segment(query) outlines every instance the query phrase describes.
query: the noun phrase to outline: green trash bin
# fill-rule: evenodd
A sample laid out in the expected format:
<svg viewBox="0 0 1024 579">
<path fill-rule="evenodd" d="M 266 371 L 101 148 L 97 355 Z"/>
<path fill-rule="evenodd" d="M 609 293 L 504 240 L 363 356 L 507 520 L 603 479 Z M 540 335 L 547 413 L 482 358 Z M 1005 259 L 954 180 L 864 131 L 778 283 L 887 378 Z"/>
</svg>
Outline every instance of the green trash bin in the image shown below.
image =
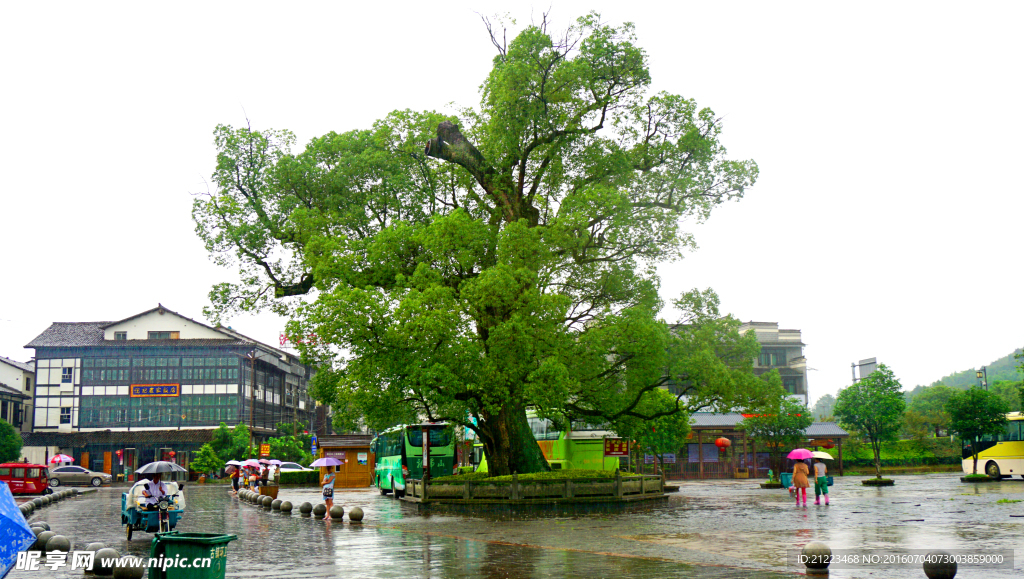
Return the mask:
<svg viewBox="0 0 1024 579">
<path fill-rule="evenodd" d="M 151 558 L 175 559 L 175 564 L 166 568 L 150 567 L 149 572 L 149 579 L 224 579 L 226 571 L 226 549 L 229 542 L 237 539 L 237 535 L 227 535 L 171 531 L 155 534 L 151 548 Z M 211 560 L 209 564 L 205 563 L 207 559 Z M 183 562 L 186 566 L 178 564 Z"/>
</svg>

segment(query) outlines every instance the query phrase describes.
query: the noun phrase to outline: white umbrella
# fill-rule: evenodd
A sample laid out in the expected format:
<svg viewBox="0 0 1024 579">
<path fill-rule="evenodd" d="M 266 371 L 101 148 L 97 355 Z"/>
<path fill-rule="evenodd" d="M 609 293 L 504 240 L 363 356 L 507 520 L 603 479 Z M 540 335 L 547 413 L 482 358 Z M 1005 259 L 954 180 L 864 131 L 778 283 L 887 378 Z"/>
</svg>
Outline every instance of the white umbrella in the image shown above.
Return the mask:
<svg viewBox="0 0 1024 579">
<path fill-rule="evenodd" d="M 63 454 L 58 454 L 54 456 L 48 461 L 51 463 L 59 463 L 66 462 L 70 463 L 74 461 L 73 457 Z"/>
<path fill-rule="evenodd" d="M 832 460 L 835 458 L 828 453 L 821 451 L 813 451 L 812 454 L 813 458 L 819 458 L 825 460 Z"/>
<path fill-rule="evenodd" d="M 239 461 L 235 460 L 230 460 L 225 463 L 227 465 L 240 466 L 243 464 Z"/>
</svg>

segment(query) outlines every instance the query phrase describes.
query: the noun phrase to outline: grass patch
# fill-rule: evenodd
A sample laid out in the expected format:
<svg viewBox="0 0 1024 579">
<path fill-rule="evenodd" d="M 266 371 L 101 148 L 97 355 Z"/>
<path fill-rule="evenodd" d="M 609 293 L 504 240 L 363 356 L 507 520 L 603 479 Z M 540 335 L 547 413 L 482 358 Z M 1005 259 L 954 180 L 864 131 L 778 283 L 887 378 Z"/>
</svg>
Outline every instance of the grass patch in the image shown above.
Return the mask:
<svg viewBox="0 0 1024 579">
<path fill-rule="evenodd" d="M 966 481 L 980 480 L 987 480 L 991 478 L 985 474 L 969 474 L 963 477 Z"/>
<path fill-rule="evenodd" d="M 1012 504 L 1024 502 L 1024 500 L 1012 499 L 999 499 L 996 504 Z"/>
<path fill-rule="evenodd" d="M 546 472 L 523 474 L 518 475 L 518 481 L 523 482 L 542 480 L 589 479 L 613 479 L 616 471 L 610 470 L 596 470 L 574 469 L 572 470 L 557 470 Z M 438 477 L 431 480 L 432 483 L 461 483 L 467 481 L 512 482 L 512 475 L 489 477 L 487 472 L 477 472 L 467 474 Z"/>
</svg>

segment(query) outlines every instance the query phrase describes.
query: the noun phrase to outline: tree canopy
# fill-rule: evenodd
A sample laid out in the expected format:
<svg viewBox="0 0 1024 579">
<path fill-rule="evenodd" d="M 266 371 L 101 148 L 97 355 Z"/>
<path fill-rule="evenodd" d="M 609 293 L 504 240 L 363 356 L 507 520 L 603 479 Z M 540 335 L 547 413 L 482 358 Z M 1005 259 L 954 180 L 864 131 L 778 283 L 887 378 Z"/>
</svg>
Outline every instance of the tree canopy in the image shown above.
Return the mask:
<svg viewBox="0 0 1024 579">
<path fill-rule="evenodd" d="M 861 433 L 871 445 L 875 460 L 876 478 L 881 478 L 880 449 L 881 442 L 895 440 L 901 428 L 906 404 L 902 391 L 902 386 L 890 368 L 879 364 L 878 369 L 860 381 L 840 391 L 834 411 L 844 428 L 851 428 Z"/>
<path fill-rule="evenodd" d="M 977 388 L 967 390 L 955 393 L 946 403 L 945 408 L 950 417 L 949 429 L 963 440 L 970 441 L 973 455 L 973 473 L 977 475 L 977 464 L 980 441 L 982 437 L 1002 434 L 1008 422 L 1006 415 L 1010 410 L 1006 401 L 995 393 Z"/>
<path fill-rule="evenodd" d="M 210 444 L 214 454 L 225 461 L 232 460 L 243 460 L 252 456 L 253 452 L 249 445 L 250 441 L 249 429 L 244 423 L 240 423 L 230 430 L 223 421 L 218 428 L 213 431 Z"/>
<path fill-rule="evenodd" d="M 219 472 L 225 467 L 225 461 L 218 456 L 210 443 L 205 443 L 197 452 L 190 464 L 190 469 L 196 472 L 203 473 Z"/>
<path fill-rule="evenodd" d="M 813 422 L 813 415 L 807 407 L 790 397 L 782 387 L 781 379 L 775 369 L 763 377 L 772 387 L 770 397 L 763 403 L 755 407 L 746 409 L 749 416 L 744 418 L 740 425 L 749 437 L 764 444 L 769 453 L 772 466 L 777 474 L 783 471 L 782 454 L 801 446 L 806 440 L 806 430 Z"/>
<path fill-rule="evenodd" d="M 23 440 L 17 429 L 5 420 L 0 420 L 0 462 L 12 462 L 17 461 L 20 457 L 23 444 Z"/>
<path fill-rule="evenodd" d="M 943 384 L 938 384 L 926 388 L 914 395 L 910 402 L 908 410 L 918 413 L 924 422 L 939 436 L 940 431 L 945 430 L 949 421 L 949 416 L 945 409 L 945 403 L 958 391 Z"/>
<path fill-rule="evenodd" d="M 724 202 L 741 198 L 758 176 L 755 162 L 730 160 L 719 140 L 722 124 L 712 111 L 676 94 L 651 92 L 647 53 L 637 45 L 632 24 L 611 27 L 592 14 L 580 18 L 563 34 L 551 34 L 546 23 L 526 28 L 508 43 L 491 34 L 498 53 L 481 87 L 481 105 L 451 114 L 397 110 L 366 129 L 315 137 L 299 154 L 290 152 L 295 140 L 289 131 L 217 126 L 215 190 L 197 198 L 192 209 L 198 233 L 217 262 L 240 270 L 241 282 L 220 284 L 211 291 L 210 318 L 268 308 L 291 317 L 290 334 L 316 337 L 299 345 L 306 359 L 319 367 L 316 395 L 378 427 L 420 416 L 473 428 L 485 448 L 492 474 L 529 473 L 548 468 L 525 419 L 528 406 L 542 415 L 599 422 L 659 417 L 643 412 L 646 397 L 672 383 L 678 401 L 672 411 L 727 407 L 756 393 L 757 381 L 747 379 L 757 342 L 738 334 L 736 321 L 719 315 L 713 291 L 693 292 L 679 299 L 686 316 L 675 329 L 657 316 L 662 308 L 656 265 L 678 258 L 695 243 L 682 221 L 701 222 Z"/>
</svg>

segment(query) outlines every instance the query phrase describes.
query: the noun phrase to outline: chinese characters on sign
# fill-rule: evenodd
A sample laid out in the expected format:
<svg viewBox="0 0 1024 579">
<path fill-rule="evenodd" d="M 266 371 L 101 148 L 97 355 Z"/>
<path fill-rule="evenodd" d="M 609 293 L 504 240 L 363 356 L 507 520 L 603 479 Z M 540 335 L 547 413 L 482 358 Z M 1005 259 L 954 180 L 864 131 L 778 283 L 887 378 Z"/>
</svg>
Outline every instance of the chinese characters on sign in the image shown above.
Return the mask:
<svg viewBox="0 0 1024 579">
<path fill-rule="evenodd" d="M 259 448 L 259 453 L 260 457 L 269 457 L 271 449 L 270 444 L 261 444 Z"/>
<path fill-rule="evenodd" d="M 629 455 L 628 450 L 628 441 L 616 438 L 604 438 L 604 457 L 625 457 Z"/>
<path fill-rule="evenodd" d="M 175 397 L 179 396 L 179 384 L 131 384 L 130 397 Z"/>
</svg>

